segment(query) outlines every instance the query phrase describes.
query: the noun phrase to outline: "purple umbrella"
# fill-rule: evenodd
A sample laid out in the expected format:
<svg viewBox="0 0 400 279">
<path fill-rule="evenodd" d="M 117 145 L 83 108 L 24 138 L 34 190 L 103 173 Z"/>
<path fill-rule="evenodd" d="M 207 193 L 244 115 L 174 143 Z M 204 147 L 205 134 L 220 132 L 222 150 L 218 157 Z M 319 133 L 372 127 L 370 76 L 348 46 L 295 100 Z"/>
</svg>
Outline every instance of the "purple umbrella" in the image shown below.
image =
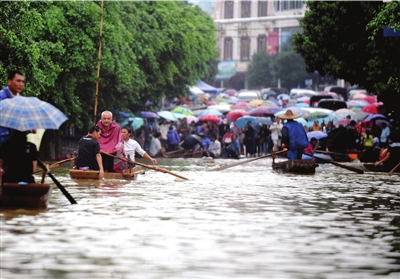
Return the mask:
<svg viewBox="0 0 400 279">
<path fill-rule="evenodd" d="M 382 114 L 371 114 L 369 115 L 363 120 L 367 122 L 372 120 L 375 119 L 380 119 L 387 120 L 387 117 Z"/>
<path fill-rule="evenodd" d="M 140 114 L 140 117 L 145 118 L 153 118 L 157 119 L 161 118 L 155 113 L 150 111 L 144 111 L 143 113 L 143 110 Z"/>
</svg>

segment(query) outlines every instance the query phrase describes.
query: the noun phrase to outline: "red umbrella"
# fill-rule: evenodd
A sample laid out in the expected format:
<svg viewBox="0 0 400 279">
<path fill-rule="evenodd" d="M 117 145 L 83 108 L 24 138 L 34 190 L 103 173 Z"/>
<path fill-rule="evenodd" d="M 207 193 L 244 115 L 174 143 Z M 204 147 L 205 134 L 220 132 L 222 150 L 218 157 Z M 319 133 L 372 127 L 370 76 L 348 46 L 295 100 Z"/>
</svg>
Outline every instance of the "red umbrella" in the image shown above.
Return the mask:
<svg viewBox="0 0 400 279">
<path fill-rule="evenodd" d="M 365 112 L 371 113 L 373 114 L 377 114 L 378 112 L 378 108 L 374 105 L 368 105 L 364 107 L 363 106 L 362 111 Z"/>
<path fill-rule="evenodd" d="M 373 104 L 377 102 L 377 100 L 375 96 L 368 96 L 363 99 L 371 104 Z"/>
<path fill-rule="evenodd" d="M 209 121 L 214 122 L 220 122 L 221 120 L 221 118 L 216 115 L 215 115 L 207 114 L 209 115 L 205 115 L 198 120 L 205 122 Z"/>
<path fill-rule="evenodd" d="M 226 118 L 232 121 L 236 121 L 239 118 L 243 116 L 248 115 L 248 112 L 246 110 L 242 109 L 234 109 L 227 113 Z"/>
<path fill-rule="evenodd" d="M 277 112 L 276 111 L 272 111 L 270 107 L 264 106 L 259 106 L 252 110 L 249 114 L 251 116 L 259 116 L 272 115 Z"/>
</svg>

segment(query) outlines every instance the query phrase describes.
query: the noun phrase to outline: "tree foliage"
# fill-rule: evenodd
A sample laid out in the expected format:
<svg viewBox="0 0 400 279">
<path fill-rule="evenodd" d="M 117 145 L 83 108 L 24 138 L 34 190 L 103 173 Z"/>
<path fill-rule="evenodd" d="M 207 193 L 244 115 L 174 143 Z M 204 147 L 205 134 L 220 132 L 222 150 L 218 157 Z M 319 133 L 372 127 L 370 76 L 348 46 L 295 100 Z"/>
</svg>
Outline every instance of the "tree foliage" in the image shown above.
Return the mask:
<svg viewBox="0 0 400 279">
<path fill-rule="evenodd" d="M 351 83 L 365 86 L 369 91 L 380 94 L 384 100 L 386 105 L 390 106 L 394 88 L 399 89 L 400 59 L 398 52 L 400 41 L 400 37 L 386 38 L 382 35 L 385 23 L 399 21 L 398 12 L 399 1 L 395 1 L 389 6 L 385 3 L 373 1 L 335 1 L 331 2 L 321 1 L 307 1 L 308 10 L 301 22 L 303 33 L 294 35 L 295 50 L 304 57 L 307 67 L 307 71 L 312 72 L 317 69 L 321 75 L 329 74 L 337 78 L 345 79 Z M 391 10 L 384 10 L 390 6 Z"/>
<path fill-rule="evenodd" d="M 209 76 L 215 71 L 215 60 L 218 54 L 215 45 L 215 27 L 212 19 L 199 8 L 173 1 L 124 2 L 104 1 L 102 46 L 98 111 L 106 110 L 139 110 L 143 108 L 146 100 L 157 102 L 164 96 L 168 98 L 185 95 L 188 85 L 194 85 L 197 79 Z M 79 127 L 88 126 L 93 122 L 93 114 L 98 56 L 101 2 L 91 1 L 55 2 L 7 2 L 1 1 L 0 6 L 0 76 L 5 82 L 8 70 L 20 69 L 26 75 L 26 85 L 23 94 L 36 96 L 55 105 L 69 117 L 69 123 Z"/>
</svg>

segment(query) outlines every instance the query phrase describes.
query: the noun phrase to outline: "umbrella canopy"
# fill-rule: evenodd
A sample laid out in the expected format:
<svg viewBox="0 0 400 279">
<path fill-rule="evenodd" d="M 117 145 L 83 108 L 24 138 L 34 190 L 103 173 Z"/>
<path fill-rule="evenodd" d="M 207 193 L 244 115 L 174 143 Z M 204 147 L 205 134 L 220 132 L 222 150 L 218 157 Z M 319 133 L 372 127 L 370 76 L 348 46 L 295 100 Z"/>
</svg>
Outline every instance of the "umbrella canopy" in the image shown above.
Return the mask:
<svg viewBox="0 0 400 279">
<path fill-rule="evenodd" d="M 296 103 L 296 107 L 304 108 L 305 107 L 309 107 L 309 105 L 305 103 L 303 103 L 299 102 L 301 103 Z"/>
<path fill-rule="evenodd" d="M 299 102 L 301 103 L 305 103 L 309 104 L 310 100 L 310 97 L 304 96 L 297 99 L 298 104 Z"/>
<path fill-rule="evenodd" d="M 365 117 L 364 121 L 366 121 L 367 122 L 375 119 L 376 120 L 378 119 L 387 120 L 387 117 L 385 115 L 381 114 L 372 114 L 368 115 L 367 117 Z"/>
<path fill-rule="evenodd" d="M 317 138 L 315 139 L 319 140 L 323 138 L 325 138 L 329 135 L 327 133 L 320 131 L 310 131 L 312 132 L 308 132 L 307 135 L 309 142 L 311 139 L 312 138 Z"/>
<path fill-rule="evenodd" d="M 248 115 L 248 112 L 246 110 L 240 109 L 236 109 L 232 110 L 226 114 L 226 118 L 232 121 L 236 121 L 237 119 L 246 115 Z"/>
<path fill-rule="evenodd" d="M 201 118 L 202 116 L 209 115 L 213 115 L 220 116 L 224 115 L 218 110 L 214 109 L 207 109 L 203 111 L 198 114 L 197 117 Z"/>
<path fill-rule="evenodd" d="M 237 103 L 239 99 L 236 97 L 232 96 L 228 99 L 228 103 L 231 104 L 236 104 Z"/>
<path fill-rule="evenodd" d="M 160 117 L 169 121 L 176 121 L 178 120 L 174 114 L 169 111 L 161 111 L 157 112 L 157 115 L 161 116 Z"/>
<path fill-rule="evenodd" d="M 334 113 L 337 115 L 345 114 L 350 115 L 354 115 L 357 113 L 349 109 L 341 108 L 343 109 L 336 110 Z"/>
<path fill-rule="evenodd" d="M 231 109 L 230 105 L 226 103 L 227 104 L 223 104 L 221 103 L 217 105 L 208 106 L 207 109 L 215 109 L 221 112 L 222 113 L 224 113 L 230 111 Z"/>
<path fill-rule="evenodd" d="M 291 97 L 287 94 L 281 94 L 277 96 L 278 99 L 287 100 L 291 99 L 289 98 Z"/>
<path fill-rule="evenodd" d="M 197 117 L 193 116 L 185 116 L 187 120 L 188 125 L 189 124 L 192 122 L 193 122 L 197 123 L 199 120 Z"/>
<path fill-rule="evenodd" d="M 271 100 L 263 101 L 262 105 L 265 106 L 276 108 L 280 108 L 278 107 L 280 106 L 278 101 L 270 99 Z"/>
<path fill-rule="evenodd" d="M 277 96 L 277 93 L 276 92 L 272 90 L 269 90 L 261 94 L 264 96 L 265 95 L 268 97 L 273 96 Z"/>
<path fill-rule="evenodd" d="M 341 125 L 346 126 L 350 123 L 351 119 L 348 119 L 344 118 L 346 119 L 341 119 L 334 123 L 336 125 Z"/>
<path fill-rule="evenodd" d="M 272 115 L 278 111 L 273 109 L 273 108 L 265 106 L 259 106 L 249 112 L 249 115 L 252 116 L 259 116 Z M 277 110 L 280 111 L 280 109 Z"/>
<path fill-rule="evenodd" d="M 155 113 L 151 111 L 143 111 L 140 113 L 140 117 L 145 118 L 150 118 L 159 119 L 160 117 Z"/>
<path fill-rule="evenodd" d="M 121 122 L 120 126 L 122 127 L 120 128 L 127 126 L 127 127 L 131 127 L 133 130 L 137 130 L 138 129 L 142 126 L 144 122 L 143 118 L 137 117 L 130 117 Z"/>
<path fill-rule="evenodd" d="M 19 96 L 13 98 L 5 99 L 0 102 L 0 126 L 6 127 L 21 131 L 27 131 L 35 129 L 51 129 L 56 130 L 68 119 L 62 112 L 52 105 L 35 97 L 27 97 Z"/>
<path fill-rule="evenodd" d="M 213 101 L 207 101 L 206 104 L 208 106 L 217 105 L 217 103 Z"/>
<path fill-rule="evenodd" d="M 355 115 L 351 116 L 352 118 L 353 119 L 357 121 L 363 120 L 364 119 L 368 116 L 372 114 L 369 113 L 360 111 L 358 112 L 356 112 Z"/>
<path fill-rule="evenodd" d="M 316 119 L 328 117 L 328 114 L 324 112 L 316 111 L 311 113 L 306 116 L 306 119 L 311 120 L 316 120 Z"/>
<path fill-rule="evenodd" d="M 234 89 L 229 89 L 224 92 L 224 93 L 230 96 L 233 96 L 237 94 L 237 91 Z"/>
<path fill-rule="evenodd" d="M 205 122 L 209 121 L 214 122 L 220 122 L 221 120 L 221 118 L 216 115 L 209 114 L 207 115 L 202 116 L 199 120 Z"/>
<path fill-rule="evenodd" d="M 175 114 L 179 114 L 183 116 L 179 118 L 182 118 L 184 116 L 194 115 L 193 111 L 190 110 L 190 109 L 182 107 L 183 106 L 179 106 L 170 111 L 176 116 L 178 116 Z"/>
<path fill-rule="evenodd" d="M 363 107 L 361 111 L 370 113 L 374 114 L 378 114 L 378 108 L 374 105 L 368 105 L 364 107 Z"/>
<path fill-rule="evenodd" d="M 260 106 L 263 104 L 263 100 L 253 100 L 249 102 L 249 104 L 251 107 L 255 107 Z"/>
<path fill-rule="evenodd" d="M 248 111 L 250 108 L 250 106 L 241 106 L 233 105 L 229 108 L 231 108 L 231 110 L 236 109 L 242 109 Z"/>
<path fill-rule="evenodd" d="M 270 117 L 257 117 L 256 120 L 258 123 L 259 124 L 263 124 L 269 126 L 273 124 L 273 123 Z"/>
<path fill-rule="evenodd" d="M 371 104 L 373 104 L 377 102 L 376 96 L 367 96 L 363 99 L 366 101 L 370 103 Z"/>
<path fill-rule="evenodd" d="M 250 121 L 253 126 L 255 126 L 259 123 L 258 122 L 256 117 L 248 116 L 243 116 L 245 117 L 238 118 L 235 122 L 236 126 L 240 128 L 245 128 L 248 122 Z"/>
<path fill-rule="evenodd" d="M 352 99 L 355 100 L 360 99 L 364 99 L 368 96 L 367 95 L 362 93 L 358 93 L 354 95 Z"/>
<path fill-rule="evenodd" d="M 305 127 L 309 126 L 308 125 L 307 119 L 306 121 L 304 118 L 300 117 L 295 119 L 293 120 L 297 122 L 298 122 L 304 126 Z"/>
<path fill-rule="evenodd" d="M 238 102 L 234 105 L 239 106 L 250 106 L 248 102 L 241 101 L 239 102 Z"/>
<path fill-rule="evenodd" d="M 347 104 L 349 108 L 358 107 L 356 108 L 361 108 L 370 104 L 367 101 L 363 100 L 350 100 L 352 101 L 348 101 Z"/>
</svg>

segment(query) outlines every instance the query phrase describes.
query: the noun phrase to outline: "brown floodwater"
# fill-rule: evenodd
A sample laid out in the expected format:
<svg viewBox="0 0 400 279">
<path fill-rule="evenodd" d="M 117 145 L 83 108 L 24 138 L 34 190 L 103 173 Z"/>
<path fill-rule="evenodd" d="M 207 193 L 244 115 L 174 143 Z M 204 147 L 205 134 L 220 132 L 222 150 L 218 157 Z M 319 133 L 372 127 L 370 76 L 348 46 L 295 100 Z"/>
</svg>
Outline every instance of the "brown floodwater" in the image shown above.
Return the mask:
<svg viewBox="0 0 400 279">
<path fill-rule="evenodd" d="M 162 278 L 319 278 L 400 278 L 400 176 L 371 173 L 357 174 L 329 164 L 321 165 L 316 169 L 316 174 L 311 176 L 272 173 L 270 159 L 263 159 L 220 171 L 210 172 L 208 167 L 196 165 L 199 159 L 159 159 L 159 166 L 191 179 L 186 182 L 168 174 L 149 170 L 135 181 L 114 180 L 94 181 L 73 181 L 68 176 L 68 164 L 54 170 L 53 174 L 76 200 L 78 204 L 72 206 L 55 185 L 48 211 L 13 210 L 1 212 L 1 261 L 0 278 L 74 278 L 139 278 L 143 279 Z M 232 160 L 216 160 L 217 165 L 236 162 Z M 354 163 L 354 167 L 363 167 Z"/>
</svg>

